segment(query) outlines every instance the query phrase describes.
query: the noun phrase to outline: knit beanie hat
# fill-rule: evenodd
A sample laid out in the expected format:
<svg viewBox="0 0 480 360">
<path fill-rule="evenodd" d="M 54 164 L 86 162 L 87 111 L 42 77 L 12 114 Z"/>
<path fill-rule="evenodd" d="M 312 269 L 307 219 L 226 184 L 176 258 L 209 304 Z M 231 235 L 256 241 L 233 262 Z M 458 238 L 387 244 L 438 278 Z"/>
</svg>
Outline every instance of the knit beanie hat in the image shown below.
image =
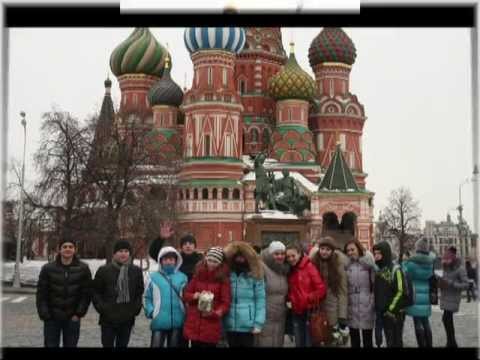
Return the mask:
<svg viewBox="0 0 480 360">
<path fill-rule="evenodd" d="M 277 251 L 281 251 L 285 252 L 286 251 L 286 247 L 282 242 L 278 241 L 272 241 L 269 246 L 268 249 L 268 253 L 271 254 L 272 254 Z"/>
<path fill-rule="evenodd" d="M 417 252 L 428 253 L 429 253 L 429 250 L 428 241 L 426 238 L 422 238 L 418 240 L 417 240 L 415 244 L 415 248 Z"/>
<path fill-rule="evenodd" d="M 129 251 L 131 253 L 132 251 L 131 246 L 129 242 L 125 240 L 119 240 L 114 244 L 113 251 L 114 255 L 117 251 L 125 249 Z"/>
<path fill-rule="evenodd" d="M 58 245 L 59 249 L 64 243 L 72 243 L 76 249 L 77 245 L 75 241 L 69 238 L 64 238 L 66 237 L 62 238 L 59 242 Z"/>
<path fill-rule="evenodd" d="M 211 247 L 207 252 L 205 257 L 207 260 L 209 259 L 222 263 L 224 259 L 224 252 L 222 248 L 220 247 Z"/>
<path fill-rule="evenodd" d="M 194 236 L 190 234 L 188 234 L 184 236 L 180 239 L 180 244 L 181 248 L 184 244 L 188 243 L 191 243 L 195 245 L 196 248 L 196 244 L 197 246 L 196 240 Z"/>
</svg>

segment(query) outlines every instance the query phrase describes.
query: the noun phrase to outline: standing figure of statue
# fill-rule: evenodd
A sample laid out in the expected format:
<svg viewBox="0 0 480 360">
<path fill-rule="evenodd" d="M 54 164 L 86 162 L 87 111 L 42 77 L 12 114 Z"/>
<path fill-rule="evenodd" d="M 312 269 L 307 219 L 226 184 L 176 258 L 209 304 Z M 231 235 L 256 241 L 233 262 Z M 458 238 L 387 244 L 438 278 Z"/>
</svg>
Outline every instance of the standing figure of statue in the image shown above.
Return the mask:
<svg viewBox="0 0 480 360">
<path fill-rule="evenodd" d="M 255 199 L 255 212 L 258 214 L 260 207 L 265 208 L 276 207 L 273 201 L 273 194 L 272 190 L 271 179 L 272 175 L 267 173 L 263 165 L 267 156 L 263 153 L 259 153 L 255 158 L 254 163 L 254 169 L 256 178 Z"/>
</svg>

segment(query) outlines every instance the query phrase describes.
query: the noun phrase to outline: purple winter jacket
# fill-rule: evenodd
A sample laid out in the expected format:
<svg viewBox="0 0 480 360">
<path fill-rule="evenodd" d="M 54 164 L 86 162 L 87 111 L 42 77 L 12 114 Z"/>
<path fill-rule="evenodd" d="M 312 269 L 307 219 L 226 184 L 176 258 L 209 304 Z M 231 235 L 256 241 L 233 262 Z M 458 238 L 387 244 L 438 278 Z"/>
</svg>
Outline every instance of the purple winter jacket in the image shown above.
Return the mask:
<svg viewBox="0 0 480 360">
<path fill-rule="evenodd" d="M 348 327 L 356 329 L 373 329 L 375 320 L 374 297 L 373 289 L 376 267 L 372 254 L 368 252 L 357 261 L 353 261 L 349 258 L 349 262 L 346 266 L 348 293 Z"/>
</svg>

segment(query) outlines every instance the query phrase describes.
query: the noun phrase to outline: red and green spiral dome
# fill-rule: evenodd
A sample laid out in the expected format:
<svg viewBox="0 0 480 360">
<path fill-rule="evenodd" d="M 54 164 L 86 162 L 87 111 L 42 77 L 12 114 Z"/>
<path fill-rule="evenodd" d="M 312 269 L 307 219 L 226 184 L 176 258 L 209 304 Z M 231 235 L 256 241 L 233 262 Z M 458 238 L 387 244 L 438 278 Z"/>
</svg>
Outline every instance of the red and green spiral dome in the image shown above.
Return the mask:
<svg viewBox="0 0 480 360">
<path fill-rule="evenodd" d="M 310 64 L 312 68 L 321 63 L 330 62 L 338 62 L 351 65 L 355 62 L 356 54 L 356 49 L 354 44 L 347 34 L 340 28 L 323 28 L 323 30 L 315 37 L 310 46 L 308 55 Z"/>
</svg>

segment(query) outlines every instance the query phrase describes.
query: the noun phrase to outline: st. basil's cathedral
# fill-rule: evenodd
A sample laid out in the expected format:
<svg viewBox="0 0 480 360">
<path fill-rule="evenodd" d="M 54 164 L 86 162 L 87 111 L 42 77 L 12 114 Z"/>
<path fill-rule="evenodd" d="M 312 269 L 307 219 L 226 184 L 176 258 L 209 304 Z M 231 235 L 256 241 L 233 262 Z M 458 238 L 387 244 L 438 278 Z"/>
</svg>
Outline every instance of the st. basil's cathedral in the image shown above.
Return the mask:
<svg viewBox="0 0 480 360">
<path fill-rule="evenodd" d="M 112 84 L 111 80 L 105 80 L 105 94 L 97 126 L 97 138 L 114 122 L 136 122 L 148 131 L 146 147 L 158 161 L 176 162 L 180 164 L 175 176 L 176 192 L 177 234 L 194 234 L 199 250 L 215 245 L 224 246 L 233 240 L 243 240 L 261 246 L 274 239 L 307 243 L 323 235 L 333 235 L 339 248 L 354 236 L 368 249 L 373 245 L 373 192 L 367 191 L 362 159 L 362 133 L 366 118 L 363 106 L 350 91 L 349 76 L 356 57 L 356 49 L 351 39 L 341 28 L 325 28 L 311 41 L 308 56 L 315 80 L 298 65 L 292 42 L 288 57 L 283 46 L 280 28 L 211 27 L 207 28 L 187 28 L 184 33 L 184 42 L 193 64 L 193 77 L 191 88 L 182 88 L 171 78 L 171 69 L 175 64 L 175 56 L 159 43 L 148 28 L 138 28 L 111 52 L 110 67 L 119 84 L 121 95 L 118 114 L 114 112 L 110 93 Z M 299 216 L 278 211 L 255 211 L 255 174 L 253 170 L 253 158 L 261 152 L 266 154 L 265 168 L 277 178 L 282 177 L 282 170 L 287 170 L 302 194 L 310 199 L 310 209 Z M 146 164 L 144 170 L 152 182 L 162 176 L 160 167 Z"/>
</svg>

